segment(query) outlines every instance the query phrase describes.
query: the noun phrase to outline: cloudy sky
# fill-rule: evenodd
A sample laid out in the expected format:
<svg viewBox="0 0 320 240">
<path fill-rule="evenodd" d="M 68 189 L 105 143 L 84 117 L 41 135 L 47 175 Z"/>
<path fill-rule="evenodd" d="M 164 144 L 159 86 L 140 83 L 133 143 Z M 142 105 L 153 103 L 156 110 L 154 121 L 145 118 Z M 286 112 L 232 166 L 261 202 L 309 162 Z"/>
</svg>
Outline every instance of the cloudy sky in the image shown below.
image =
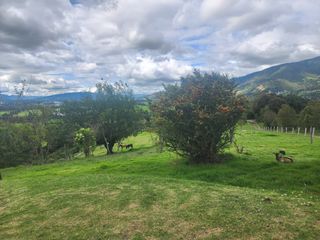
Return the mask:
<svg viewBox="0 0 320 240">
<path fill-rule="evenodd" d="M 172 83 L 178 80 L 180 76 L 187 74 L 194 68 L 217 71 L 239 76 L 277 64 L 305 59 L 320 55 L 320 0 L 69 0 L 0 0 L 0 92 L 13 93 L 15 88 L 25 79 L 28 85 L 28 95 L 45 95 L 65 92 L 94 90 L 95 84 L 103 78 L 114 81 L 121 79 L 127 82 L 137 92 L 151 92 L 159 89 L 163 83 Z"/>
</svg>

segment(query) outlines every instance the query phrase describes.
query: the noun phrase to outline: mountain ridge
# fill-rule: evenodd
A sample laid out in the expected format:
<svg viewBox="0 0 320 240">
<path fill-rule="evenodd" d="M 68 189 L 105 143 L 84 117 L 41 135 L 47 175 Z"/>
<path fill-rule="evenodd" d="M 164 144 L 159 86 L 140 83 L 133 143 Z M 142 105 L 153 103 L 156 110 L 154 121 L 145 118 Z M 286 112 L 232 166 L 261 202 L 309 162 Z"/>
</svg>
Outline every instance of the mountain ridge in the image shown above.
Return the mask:
<svg viewBox="0 0 320 240">
<path fill-rule="evenodd" d="M 69 92 L 67 93 L 56 94 L 45 96 L 23 96 L 21 99 L 26 102 L 48 103 L 58 102 L 71 101 L 79 101 L 85 98 L 90 97 L 94 97 L 96 93 L 88 92 Z M 3 102 L 7 103 L 17 101 L 19 97 L 15 95 L 12 95 L 0 94 L 0 103 Z M 143 100 L 147 95 L 145 94 L 137 93 L 139 94 L 134 94 L 134 98 L 139 101 Z"/>
<path fill-rule="evenodd" d="M 320 56 L 317 57 L 295 62 L 281 64 L 270 67 L 260 71 L 254 72 L 244 76 L 234 78 L 238 89 L 243 93 L 247 95 L 252 95 L 264 91 L 274 93 L 292 93 L 311 98 L 320 98 Z"/>
</svg>

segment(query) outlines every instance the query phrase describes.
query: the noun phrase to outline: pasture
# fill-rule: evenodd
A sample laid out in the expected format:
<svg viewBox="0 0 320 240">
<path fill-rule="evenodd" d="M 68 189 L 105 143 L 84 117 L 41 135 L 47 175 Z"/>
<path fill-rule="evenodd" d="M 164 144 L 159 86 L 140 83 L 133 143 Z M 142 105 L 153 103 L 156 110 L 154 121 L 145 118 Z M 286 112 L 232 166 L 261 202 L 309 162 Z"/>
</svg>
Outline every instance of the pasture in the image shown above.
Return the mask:
<svg viewBox="0 0 320 240">
<path fill-rule="evenodd" d="M 105 156 L 105 150 L 101 147 L 96 148 L 95 157 L 85 158 L 79 154 L 74 160 L 57 162 L 52 164 L 1 169 L 3 179 L 0 183 L 0 239 L 320 239 L 320 138 L 316 138 L 314 144 L 310 144 L 307 137 L 300 135 L 257 131 L 251 127 L 247 126 L 238 129 L 236 137 L 238 144 L 245 146 L 245 154 L 238 154 L 232 145 L 225 151 L 223 163 L 211 165 L 190 165 L 183 159 L 173 153 L 166 151 L 160 153 L 151 133 L 144 132 L 135 137 L 130 137 L 124 143 L 133 143 L 134 150 L 118 152 L 111 156 Z M 272 153 L 284 148 L 288 155 L 293 155 L 295 162 L 291 164 L 277 163 Z"/>
</svg>

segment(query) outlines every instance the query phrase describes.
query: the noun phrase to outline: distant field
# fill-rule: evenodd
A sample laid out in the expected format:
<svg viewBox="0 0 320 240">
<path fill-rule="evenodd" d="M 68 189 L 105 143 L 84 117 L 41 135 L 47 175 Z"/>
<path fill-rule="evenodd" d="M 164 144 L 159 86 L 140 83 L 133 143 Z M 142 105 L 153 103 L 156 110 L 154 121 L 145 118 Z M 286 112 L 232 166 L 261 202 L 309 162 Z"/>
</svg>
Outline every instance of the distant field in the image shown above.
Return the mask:
<svg viewBox="0 0 320 240">
<path fill-rule="evenodd" d="M 9 113 L 8 111 L 0 111 L 0 116 L 2 116 Z"/>
<path fill-rule="evenodd" d="M 248 126 L 238 130 L 237 139 L 239 144 L 245 146 L 246 154 L 238 155 L 233 148 L 227 149 L 224 163 L 213 165 L 190 165 L 174 154 L 169 152 L 159 153 L 150 133 L 145 132 L 135 137 L 128 138 L 125 142 L 134 144 L 134 151 L 118 153 L 106 157 L 104 148 L 96 148 L 95 157 L 86 159 L 81 156 L 74 160 L 39 166 L 11 168 L 0 170 L 4 179 L 0 182 L 0 239 L 320 239 L 320 138 L 315 139 L 315 143 L 310 145 L 307 137 L 290 134 L 276 134 L 269 132 L 256 131 Z M 294 164 L 278 164 L 271 153 L 283 148 L 296 159 Z"/>
</svg>

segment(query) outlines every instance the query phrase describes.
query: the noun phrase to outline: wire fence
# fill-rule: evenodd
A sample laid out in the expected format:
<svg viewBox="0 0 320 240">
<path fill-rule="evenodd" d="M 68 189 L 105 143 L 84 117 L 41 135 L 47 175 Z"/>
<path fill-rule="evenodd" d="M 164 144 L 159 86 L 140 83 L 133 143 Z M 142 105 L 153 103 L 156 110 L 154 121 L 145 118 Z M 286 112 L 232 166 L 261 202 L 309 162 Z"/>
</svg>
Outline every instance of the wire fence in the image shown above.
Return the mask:
<svg viewBox="0 0 320 240">
<path fill-rule="evenodd" d="M 310 128 L 302 127 L 284 127 L 275 126 L 271 127 L 262 127 L 259 129 L 266 131 L 289 134 L 301 135 L 309 138 L 311 144 L 313 143 L 316 137 L 319 138 L 319 132 L 317 132 L 315 127 L 308 127 Z"/>
</svg>

